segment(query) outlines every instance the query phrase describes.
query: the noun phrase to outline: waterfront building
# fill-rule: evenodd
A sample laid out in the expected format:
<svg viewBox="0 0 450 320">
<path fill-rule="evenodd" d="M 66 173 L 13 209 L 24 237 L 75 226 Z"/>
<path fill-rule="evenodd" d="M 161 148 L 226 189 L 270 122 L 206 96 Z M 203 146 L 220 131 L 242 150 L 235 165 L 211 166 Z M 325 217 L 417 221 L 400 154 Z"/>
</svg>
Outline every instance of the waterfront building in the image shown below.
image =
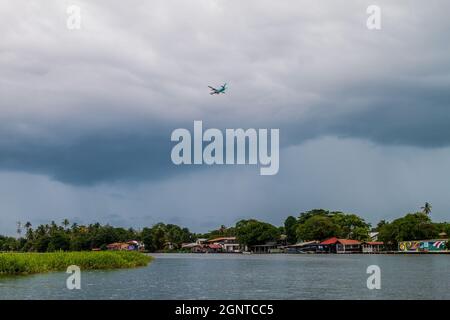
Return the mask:
<svg viewBox="0 0 450 320">
<path fill-rule="evenodd" d="M 213 244 L 220 245 L 222 249 L 223 252 L 230 253 L 237 253 L 241 252 L 240 249 L 240 244 L 236 242 L 236 237 L 219 237 L 217 238 L 211 239 L 207 241 L 210 245 Z"/>
<path fill-rule="evenodd" d="M 369 232 L 369 238 L 370 240 L 368 241 L 377 242 L 378 240 L 378 238 L 379 232 Z"/>
<path fill-rule="evenodd" d="M 315 253 L 323 250 L 323 246 L 321 245 L 319 241 L 309 241 L 307 242 L 302 242 L 290 245 L 285 246 L 284 251 L 286 253 Z"/>
<path fill-rule="evenodd" d="M 249 251 L 253 253 L 258 253 L 262 254 L 267 253 L 281 253 L 282 251 L 277 243 L 278 242 L 266 242 L 268 243 L 264 244 L 249 246 Z"/>
<path fill-rule="evenodd" d="M 133 240 L 132 241 L 124 242 L 111 243 L 106 246 L 108 250 L 117 251 L 123 251 L 127 250 L 128 251 L 132 251 L 144 249 L 144 245 L 140 242 Z"/>
<path fill-rule="evenodd" d="M 206 252 L 205 247 L 203 244 L 200 244 L 196 242 L 192 243 L 183 243 L 181 246 L 182 249 L 186 249 L 191 251 L 193 253 L 202 253 Z"/>
<path fill-rule="evenodd" d="M 449 239 L 433 239 L 431 240 L 423 240 L 403 241 L 399 242 L 398 247 L 398 251 L 406 253 L 421 253 L 419 252 L 425 253 L 429 252 L 433 253 L 448 252 L 449 250 Z"/>
<path fill-rule="evenodd" d="M 366 242 L 363 242 L 362 245 L 362 252 L 365 253 L 378 253 L 383 251 L 384 249 L 384 243 L 380 241 L 370 241 Z"/>
<path fill-rule="evenodd" d="M 346 239 L 339 239 L 335 237 L 326 240 L 320 243 L 323 247 L 323 252 L 328 253 L 358 253 L 362 252 L 361 242 L 356 240 Z"/>
<path fill-rule="evenodd" d="M 214 244 L 209 244 L 205 246 L 205 248 L 206 252 L 211 253 L 218 253 L 222 252 L 223 249 L 221 245 L 220 244 L 216 244 L 212 243 Z"/>
</svg>

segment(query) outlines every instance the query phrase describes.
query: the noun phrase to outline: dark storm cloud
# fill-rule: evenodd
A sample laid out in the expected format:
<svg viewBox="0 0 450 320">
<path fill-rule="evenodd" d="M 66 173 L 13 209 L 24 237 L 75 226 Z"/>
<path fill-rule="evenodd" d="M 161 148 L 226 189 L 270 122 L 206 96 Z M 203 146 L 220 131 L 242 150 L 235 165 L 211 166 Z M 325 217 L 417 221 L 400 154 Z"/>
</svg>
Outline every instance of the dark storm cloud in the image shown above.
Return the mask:
<svg viewBox="0 0 450 320">
<path fill-rule="evenodd" d="M 59 145 L 44 142 L 38 139 L 27 139 L 27 141 L 17 141 L 7 146 L 2 146 L 0 154 L 0 165 L 2 169 L 44 174 L 63 182 L 75 184 L 90 184 L 98 182 L 121 180 L 150 179 L 155 179 L 170 175 L 170 145 L 167 136 L 159 136 L 154 133 L 141 134 L 132 132 L 125 134 L 116 134 L 112 132 L 88 134 L 69 144 Z"/>
<path fill-rule="evenodd" d="M 86 185 L 116 181 L 152 180 L 165 178 L 193 169 L 176 167 L 170 162 L 170 132 L 179 126 L 191 129 L 193 120 L 204 120 L 205 127 L 232 128 L 280 128 L 282 147 L 302 144 L 307 140 L 329 135 L 365 139 L 384 145 L 408 145 L 422 147 L 442 147 L 450 145 L 450 73 L 449 42 L 445 40 L 450 24 L 445 15 L 450 5 L 441 1 L 411 1 L 407 6 L 382 0 L 382 31 L 369 31 L 365 28 L 366 8 L 372 2 L 350 1 L 338 6 L 332 1 L 243 2 L 239 1 L 172 2 L 154 0 L 133 8 L 120 0 L 107 3 L 78 1 L 83 13 L 83 29 L 69 32 L 65 27 L 66 3 L 57 1 L 38 5 L 17 2 L 24 6 L 27 19 L 18 14 L 20 5 L 2 3 L 1 8 L 6 14 L 1 23 L 0 66 L 2 73 L 0 92 L 0 169 L 43 174 L 64 183 Z M 206 85 L 230 81 L 229 96 L 209 97 Z"/>
<path fill-rule="evenodd" d="M 289 144 L 297 144 L 302 140 L 315 138 L 324 135 L 332 135 L 350 138 L 361 138 L 385 145 L 405 145 L 429 148 L 445 147 L 450 145 L 450 89 L 450 81 L 443 80 L 442 83 L 432 86 L 425 84 L 409 82 L 405 84 L 392 83 L 388 82 L 363 85 L 342 92 L 334 107 L 317 105 L 315 110 L 310 112 L 294 126 L 287 124 L 285 131 Z M 343 112 L 339 114 L 335 114 L 332 109 L 345 105 L 345 96 L 350 97 L 358 102 L 358 107 L 351 107 L 348 112 Z"/>
</svg>

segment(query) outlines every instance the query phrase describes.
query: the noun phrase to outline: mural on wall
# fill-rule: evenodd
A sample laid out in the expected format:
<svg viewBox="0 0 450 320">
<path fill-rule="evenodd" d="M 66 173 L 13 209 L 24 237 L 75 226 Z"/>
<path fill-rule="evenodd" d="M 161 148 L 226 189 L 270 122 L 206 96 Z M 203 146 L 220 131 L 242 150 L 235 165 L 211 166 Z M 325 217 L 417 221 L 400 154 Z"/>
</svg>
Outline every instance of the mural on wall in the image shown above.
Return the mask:
<svg viewBox="0 0 450 320">
<path fill-rule="evenodd" d="M 399 242 L 399 251 L 410 252 L 417 252 L 438 251 L 447 251 L 446 240 L 426 240 L 424 241 L 407 241 Z"/>
</svg>

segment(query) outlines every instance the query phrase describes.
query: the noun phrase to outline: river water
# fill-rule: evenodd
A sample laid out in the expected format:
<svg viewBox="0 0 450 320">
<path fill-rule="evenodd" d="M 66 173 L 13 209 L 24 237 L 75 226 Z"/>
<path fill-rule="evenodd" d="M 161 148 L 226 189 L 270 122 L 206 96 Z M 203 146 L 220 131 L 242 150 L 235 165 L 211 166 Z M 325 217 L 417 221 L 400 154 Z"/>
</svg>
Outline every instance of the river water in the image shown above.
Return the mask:
<svg viewBox="0 0 450 320">
<path fill-rule="evenodd" d="M 65 281 L 69 275 L 64 272 L 59 272 L 27 276 L 0 277 L 0 299 L 450 299 L 450 255 L 326 255 L 282 254 L 260 255 L 208 254 L 154 254 L 155 259 L 147 267 L 107 271 L 81 271 L 81 290 L 67 290 Z M 367 279 L 370 275 L 366 273 L 368 265 L 378 265 L 381 271 L 381 289 L 368 290 Z"/>
</svg>

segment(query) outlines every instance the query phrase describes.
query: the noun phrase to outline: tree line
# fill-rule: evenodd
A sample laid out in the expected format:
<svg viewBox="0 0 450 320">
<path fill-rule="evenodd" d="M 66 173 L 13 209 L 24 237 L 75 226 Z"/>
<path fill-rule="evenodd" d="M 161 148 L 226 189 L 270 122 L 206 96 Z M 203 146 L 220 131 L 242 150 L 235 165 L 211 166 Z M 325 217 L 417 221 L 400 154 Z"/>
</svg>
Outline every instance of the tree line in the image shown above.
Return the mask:
<svg viewBox="0 0 450 320">
<path fill-rule="evenodd" d="M 98 223 L 86 225 L 72 224 L 65 218 L 59 225 L 53 221 L 49 224 L 43 224 L 33 228 L 32 224 L 28 222 L 24 224 L 18 223 L 17 228 L 18 237 L 0 236 L 0 251 L 45 252 L 60 251 L 80 251 L 96 249 L 105 250 L 108 244 L 135 240 L 143 242 L 147 251 L 152 252 L 160 251 L 181 250 L 181 244 L 193 242 L 199 238 L 211 239 L 218 237 L 235 236 L 240 244 L 249 246 L 263 244 L 280 240 L 282 234 L 286 243 L 291 244 L 304 241 L 317 240 L 322 240 L 332 237 L 351 239 L 363 241 L 369 240 L 369 232 L 379 232 L 378 240 L 383 242 L 392 249 L 396 249 L 399 241 L 431 239 L 439 237 L 441 233 L 450 234 L 450 222 L 434 223 L 430 217 L 431 205 L 426 203 L 420 212 L 409 213 L 400 218 L 390 221 L 381 220 L 374 228 L 362 218 L 355 214 L 316 209 L 300 213 L 298 217 L 290 216 L 286 218 L 283 225 L 278 227 L 266 222 L 252 219 L 238 221 L 235 226 L 227 227 L 223 225 L 219 228 L 203 234 L 193 233 L 187 228 L 171 224 L 158 223 L 150 227 L 146 227 L 141 230 L 130 228 L 115 227 Z"/>
</svg>

